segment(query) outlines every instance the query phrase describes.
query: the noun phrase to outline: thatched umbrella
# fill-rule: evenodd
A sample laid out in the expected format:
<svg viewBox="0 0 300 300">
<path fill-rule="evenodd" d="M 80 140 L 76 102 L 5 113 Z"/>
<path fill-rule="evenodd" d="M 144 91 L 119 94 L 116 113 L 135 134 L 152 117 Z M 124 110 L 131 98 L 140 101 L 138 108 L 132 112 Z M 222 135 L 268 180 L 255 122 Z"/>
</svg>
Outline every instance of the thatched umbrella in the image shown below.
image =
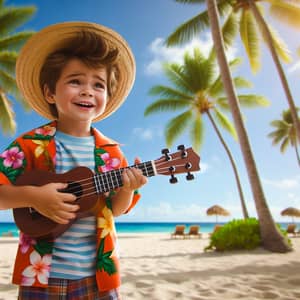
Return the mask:
<svg viewBox="0 0 300 300">
<path fill-rule="evenodd" d="M 230 215 L 229 211 L 228 211 L 222 207 L 218 205 L 213 205 L 212 207 L 208 208 L 206 213 L 208 214 L 206 215 L 216 215 L 216 224 L 218 221 L 218 215 L 225 216 L 226 216 Z"/>
<path fill-rule="evenodd" d="M 292 221 L 294 224 L 294 217 L 300 217 L 300 210 L 296 208 L 293 207 L 289 207 L 285 209 L 281 212 L 282 217 L 283 216 L 290 216 L 292 217 Z"/>
</svg>

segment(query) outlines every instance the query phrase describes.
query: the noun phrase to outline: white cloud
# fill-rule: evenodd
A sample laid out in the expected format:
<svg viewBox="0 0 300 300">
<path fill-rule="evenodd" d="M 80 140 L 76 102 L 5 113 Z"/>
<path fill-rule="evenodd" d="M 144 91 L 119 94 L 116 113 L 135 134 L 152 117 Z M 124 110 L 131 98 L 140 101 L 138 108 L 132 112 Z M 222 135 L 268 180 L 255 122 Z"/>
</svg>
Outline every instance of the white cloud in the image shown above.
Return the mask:
<svg viewBox="0 0 300 300">
<path fill-rule="evenodd" d="M 208 32 L 203 39 L 194 39 L 189 43 L 182 46 L 177 46 L 167 47 L 164 43 L 164 39 L 159 37 L 157 38 L 149 45 L 148 50 L 150 54 L 151 58 L 146 66 L 145 73 L 148 75 L 153 76 L 161 73 L 161 67 L 163 62 L 176 62 L 181 63 L 183 59 L 183 56 L 186 51 L 192 52 L 195 47 L 201 48 L 202 53 L 207 57 L 213 45 L 211 37 Z M 237 48 L 232 47 L 226 53 L 229 60 L 233 59 L 237 53 Z"/>
<path fill-rule="evenodd" d="M 300 61 L 297 62 L 291 66 L 288 70 L 289 73 L 293 73 L 298 72 L 299 74 L 300 70 Z"/>
<path fill-rule="evenodd" d="M 135 137 L 139 138 L 141 140 L 147 141 L 152 140 L 157 137 L 161 137 L 163 136 L 163 132 L 162 129 L 158 128 L 147 128 L 135 127 L 132 132 L 134 136 Z"/>
<path fill-rule="evenodd" d="M 280 180 L 275 180 L 263 179 L 263 182 L 274 187 L 281 189 L 287 189 L 300 187 L 300 177 L 298 176 L 294 178 L 287 178 Z"/>
</svg>

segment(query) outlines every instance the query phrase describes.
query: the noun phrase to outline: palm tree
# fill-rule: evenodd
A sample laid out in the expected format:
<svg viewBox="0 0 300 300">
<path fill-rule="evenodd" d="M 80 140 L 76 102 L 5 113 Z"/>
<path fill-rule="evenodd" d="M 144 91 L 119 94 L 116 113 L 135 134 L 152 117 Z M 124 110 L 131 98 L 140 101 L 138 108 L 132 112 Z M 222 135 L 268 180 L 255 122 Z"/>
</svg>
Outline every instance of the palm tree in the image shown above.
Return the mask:
<svg viewBox="0 0 300 300">
<path fill-rule="evenodd" d="M 214 45 L 216 49 L 217 57 L 221 72 L 221 76 L 228 99 L 235 126 L 239 139 L 244 160 L 247 168 L 249 180 L 251 184 L 252 191 L 254 198 L 260 226 L 260 230 L 263 246 L 270 251 L 279 252 L 287 252 L 292 250 L 287 240 L 279 230 L 276 225 L 269 210 L 261 183 L 247 134 L 246 130 L 244 126 L 233 82 L 227 60 L 226 60 L 224 43 L 219 22 L 219 17 L 216 0 L 206 0 L 211 29 Z"/>
<path fill-rule="evenodd" d="M 173 85 L 172 87 L 160 85 L 154 86 L 150 91 L 151 96 L 162 96 L 146 108 L 145 113 L 146 116 L 156 112 L 184 110 L 180 114 L 170 120 L 166 126 L 165 133 L 167 145 L 171 146 L 175 139 L 186 130 L 189 129 L 191 140 L 194 148 L 198 150 L 203 140 L 204 120 L 204 116 L 207 116 L 226 152 L 228 156 L 233 169 L 240 197 L 244 218 L 249 218 L 235 161 L 220 131 L 219 126 L 225 129 L 236 139 L 236 132 L 233 126 L 227 117 L 223 114 L 221 110 L 229 110 L 227 99 L 224 95 L 224 90 L 220 75 L 216 66 L 216 60 L 213 54 L 206 59 L 199 49 L 195 48 L 192 57 L 187 51 L 184 56 L 184 62 L 182 65 L 177 63 L 164 63 L 164 72 L 166 76 Z M 264 97 L 255 95 L 239 95 L 239 102 L 241 106 L 250 107 L 261 105 L 265 106 L 269 103 Z M 237 87 L 249 87 L 250 83 L 241 77 L 235 77 L 234 81 Z M 239 62 L 238 58 L 230 62 L 231 67 L 235 67 Z"/>
<path fill-rule="evenodd" d="M 255 72 L 260 68 L 260 40 L 258 32 L 260 32 L 270 51 L 281 81 L 291 112 L 293 123 L 295 124 L 296 136 L 300 142 L 300 122 L 297 116 L 297 110 L 283 69 L 279 57 L 285 62 L 289 62 L 291 58 L 288 53 L 287 47 L 271 26 L 265 22 L 262 13 L 262 8 L 258 2 L 265 2 L 270 3 L 270 10 L 272 14 L 280 19 L 289 20 L 288 24 L 299 24 L 300 6 L 291 1 L 281 0 L 219 0 L 217 6 L 221 16 L 227 16 L 227 25 L 223 27 L 223 35 L 225 46 L 231 45 L 238 30 L 249 60 L 251 69 Z M 167 45 L 172 45 L 185 42 L 209 26 L 208 11 L 203 11 L 177 28 L 167 39 Z M 177 2 L 195 4 L 200 4 L 205 2 L 205 0 L 174 0 Z"/>
<path fill-rule="evenodd" d="M 14 112 L 12 106 L 12 102 L 9 97 L 12 96 L 22 104 L 24 108 L 29 109 L 28 105 L 24 101 L 18 91 L 15 79 L 15 65 L 18 54 L 17 52 L 24 43 L 33 33 L 32 31 L 24 31 L 16 33 L 13 33 L 17 27 L 22 25 L 32 16 L 36 9 L 34 6 L 14 7 L 16 6 L 4 6 L 4 0 L 0 0 L 0 114 L 1 112 L 0 124 L 4 133 L 14 134 L 16 126 L 14 116 Z"/>
<path fill-rule="evenodd" d="M 272 138 L 273 142 L 273 145 L 277 145 L 280 144 L 280 150 L 283 154 L 284 153 L 289 145 L 293 147 L 295 150 L 298 163 L 299 167 L 300 165 L 300 158 L 298 149 L 298 145 L 295 131 L 295 127 L 292 121 L 291 113 L 289 109 L 288 110 L 284 110 L 281 115 L 282 115 L 282 119 L 278 120 L 275 120 L 270 123 L 272 126 L 276 128 L 274 131 L 269 134 L 268 133 L 268 137 Z M 296 109 L 299 111 L 299 108 Z"/>
</svg>

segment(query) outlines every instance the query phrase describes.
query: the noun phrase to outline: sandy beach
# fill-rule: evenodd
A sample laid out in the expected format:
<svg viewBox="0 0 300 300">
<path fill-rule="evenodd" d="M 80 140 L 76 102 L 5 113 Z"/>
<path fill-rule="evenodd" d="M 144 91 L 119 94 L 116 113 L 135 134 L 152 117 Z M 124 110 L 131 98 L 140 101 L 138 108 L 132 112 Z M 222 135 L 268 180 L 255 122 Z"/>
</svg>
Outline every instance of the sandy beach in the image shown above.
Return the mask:
<svg viewBox="0 0 300 300">
<path fill-rule="evenodd" d="M 209 241 L 206 235 L 200 239 L 170 239 L 170 234 L 164 233 L 157 234 L 119 234 L 119 249 L 121 260 L 123 284 L 121 289 L 124 299 L 132 299 L 137 300 L 141 299 L 160 300 L 182 299 L 215 300 L 226 299 L 230 300 L 239 299 L 249 300 L 264 299 L 291 300 L 300 299 L 300 237 L 292 238 L 294 251 L 286 254 L 273 253 L 260 249 L 253 251 L 238 251 L 222 253 L 211 252 L 205 253 L 203 249 L 207 246 Z M 17 242 L 15 238 L 0 238 L 0 300 L 11 300 L 16 299 L 17 287 L 10 283 Z"/>
</svg>

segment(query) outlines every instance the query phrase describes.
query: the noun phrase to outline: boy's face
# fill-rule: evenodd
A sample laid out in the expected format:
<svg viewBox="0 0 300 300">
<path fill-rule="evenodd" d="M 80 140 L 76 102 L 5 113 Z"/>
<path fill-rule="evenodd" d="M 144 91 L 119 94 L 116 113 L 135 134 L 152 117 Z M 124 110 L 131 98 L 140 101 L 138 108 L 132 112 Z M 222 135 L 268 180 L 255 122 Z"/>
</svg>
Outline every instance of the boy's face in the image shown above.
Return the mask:
<svg viewBox="0 0 300 300">
<path fill-rule="evenodd" d="M 56 84 L 55 94 L 52 94 L 48 87 L 45 86 L 44 91 L 45 97 L 48 102 L 55 105 L 58 113 L 58 120 L 62 125 L 62 122 L 68 122 L 66 125 L 78 124 L 80 122 L 90 124 L 92 120 L 103 113 L 105 109 L 107 101 L 107 73 L 105 68 L 95 69 L 90 68 L 77 59 L 71 59 L 62 70 L 61 75 Z"/>
</svg>

